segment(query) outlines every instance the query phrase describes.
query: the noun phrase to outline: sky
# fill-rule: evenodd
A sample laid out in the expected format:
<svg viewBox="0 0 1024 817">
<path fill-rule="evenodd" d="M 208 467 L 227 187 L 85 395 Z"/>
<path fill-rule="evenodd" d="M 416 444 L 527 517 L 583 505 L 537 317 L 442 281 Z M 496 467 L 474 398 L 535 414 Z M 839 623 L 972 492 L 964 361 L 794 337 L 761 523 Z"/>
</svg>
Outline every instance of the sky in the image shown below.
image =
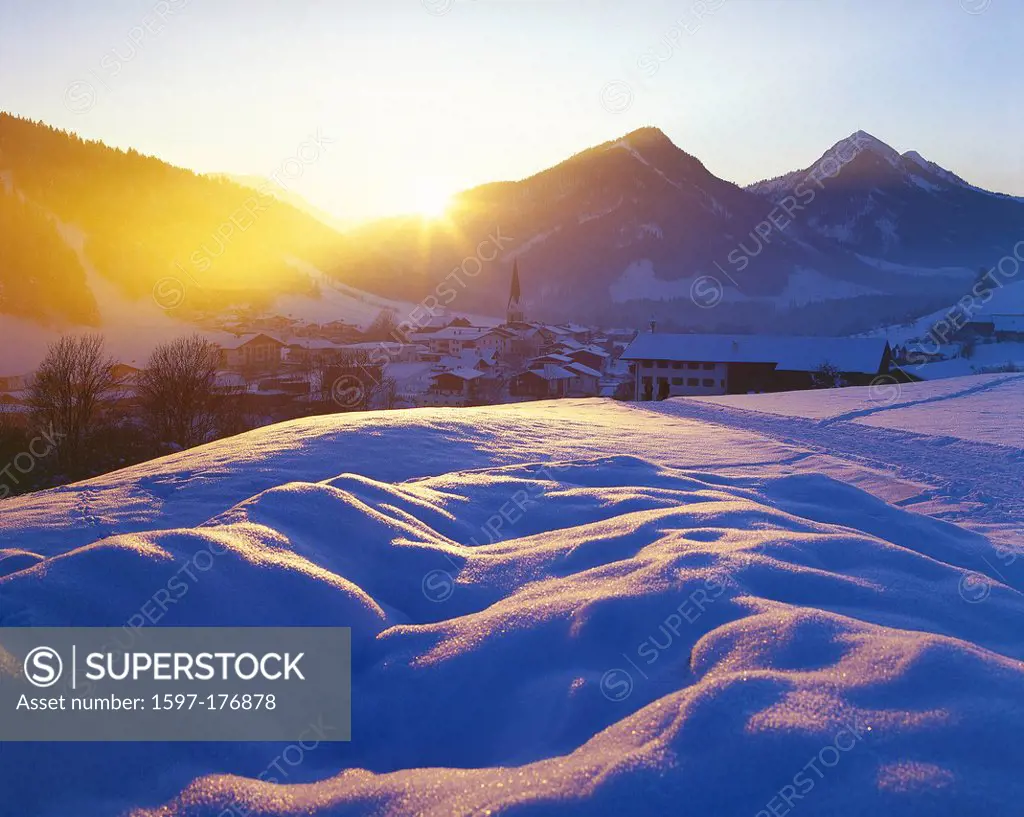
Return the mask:
<svg viewBox="0 0 1024 817">
<path fill-rule="evenodd" d="M 0 108 L 200 171 L 273 177 L 346 223 L 393 214 L 434 210 L 449 194 L 484 182 L 525 178 L 586 148 L 653 124 L 719 176 L 743 185 L 809 165 L 834 142 L 863 128 L 902 152 L 912 149 L 982 187 L 1024 196 L 1024 112 L 1020 84 L 1024 71 L 1024 2 L 1013 0 L 377 0 L 0 0 Z"/>
</svg>

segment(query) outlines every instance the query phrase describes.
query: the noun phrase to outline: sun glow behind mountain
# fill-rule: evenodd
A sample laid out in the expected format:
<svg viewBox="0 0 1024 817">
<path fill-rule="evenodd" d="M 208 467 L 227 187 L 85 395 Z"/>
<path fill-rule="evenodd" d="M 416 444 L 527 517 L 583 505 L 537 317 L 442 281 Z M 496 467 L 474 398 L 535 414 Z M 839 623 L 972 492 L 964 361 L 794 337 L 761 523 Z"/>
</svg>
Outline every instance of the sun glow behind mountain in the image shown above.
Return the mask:
<svg viewBox="0 0 1024 817">
<path fill-rule="evenodd" d="M 451 204 L 452 192 L 430 179 L 423 179 L 417 186 L 413 198 L 411 210 L 416 214 L 431 219 L 439 219 L 445 215 Z"/>
</svg>

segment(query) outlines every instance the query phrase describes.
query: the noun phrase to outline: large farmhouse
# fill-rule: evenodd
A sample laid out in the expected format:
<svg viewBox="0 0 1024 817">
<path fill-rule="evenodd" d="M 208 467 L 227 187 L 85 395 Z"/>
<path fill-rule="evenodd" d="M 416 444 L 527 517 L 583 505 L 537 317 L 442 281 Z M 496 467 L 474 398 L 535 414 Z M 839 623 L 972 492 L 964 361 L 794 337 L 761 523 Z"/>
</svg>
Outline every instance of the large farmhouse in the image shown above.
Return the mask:
<svg viewBox="0 0 1024 817">
<path fill-rule="evenodd" d="M 832 376 L 847 385 L 866 385 L 879 375 L 889 373 L 891 350 L 885 339 L 838 338 L 779 336 L 677 334 L 649 333 L 637 336 L 621 356 L 630 363 L 634 379 L 635 398 L 639 400 L 677 396 L 736 394 L 807 389 L 820 383 L 822 377 Z"/>
<path fill-rule="evenodd" d="M 226 343 L 220 343 L 221 363 L 224 367 L 235 370 L 242 369 L 276 370 L 282 362 L 282 354 L 285 344 L 263 333 L 257 333 L 240 336 Z"/>
</svg>

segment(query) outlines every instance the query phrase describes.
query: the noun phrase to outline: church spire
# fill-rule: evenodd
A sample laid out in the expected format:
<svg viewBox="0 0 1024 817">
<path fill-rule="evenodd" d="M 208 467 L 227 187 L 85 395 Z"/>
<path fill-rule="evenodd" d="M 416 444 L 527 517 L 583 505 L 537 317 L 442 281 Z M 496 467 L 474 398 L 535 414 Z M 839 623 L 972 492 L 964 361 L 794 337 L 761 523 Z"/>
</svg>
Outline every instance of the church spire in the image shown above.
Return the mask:
<svg viewBox="0 0 1024 817">
<path fill-rule="evenodd" d="M 520 304 L 521 292 L 518 268 L 518 260 L 514 258 L 510 293 L 507 308 L 507 323 L 511 323 L 524 322 L 524 315 Z"/>
</svg>

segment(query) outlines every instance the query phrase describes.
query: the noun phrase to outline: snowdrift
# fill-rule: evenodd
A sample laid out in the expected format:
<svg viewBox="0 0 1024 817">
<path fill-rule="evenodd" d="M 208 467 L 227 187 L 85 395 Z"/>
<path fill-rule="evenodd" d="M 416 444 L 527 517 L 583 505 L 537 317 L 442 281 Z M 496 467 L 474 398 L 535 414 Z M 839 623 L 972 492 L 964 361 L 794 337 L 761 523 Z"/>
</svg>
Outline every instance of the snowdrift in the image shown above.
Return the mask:
<svg viewBox="0 0 1024 817">
<path fill-rule="evenodd" d="M 751 434 L 684 419 L 686 400 L 658 410 L 586 400 L 459 412 L 418 411 L 300 421 L 266 429 L 86 483 L 25 498 L 0 509 L 0 624 L 142 626 L 335 624 L 353 627 L 353 741 L 320 744 L 298 755 L 277 744 L 9 744 L 0 749 L 0 794 L 10 815 L 221 817 L 225 815 L 551 815 L 1016 814 L 1024 793 L 1020 734 L 1024 728 L 1024 586 L 1014 561 L 979 532 L 886 500 L 875 473 L 869 493 L 849 467 L 843 480 L 806 465 L 808 452 Z M 173 576 L 188 590 L 166 593 Z"/>
</svg>

